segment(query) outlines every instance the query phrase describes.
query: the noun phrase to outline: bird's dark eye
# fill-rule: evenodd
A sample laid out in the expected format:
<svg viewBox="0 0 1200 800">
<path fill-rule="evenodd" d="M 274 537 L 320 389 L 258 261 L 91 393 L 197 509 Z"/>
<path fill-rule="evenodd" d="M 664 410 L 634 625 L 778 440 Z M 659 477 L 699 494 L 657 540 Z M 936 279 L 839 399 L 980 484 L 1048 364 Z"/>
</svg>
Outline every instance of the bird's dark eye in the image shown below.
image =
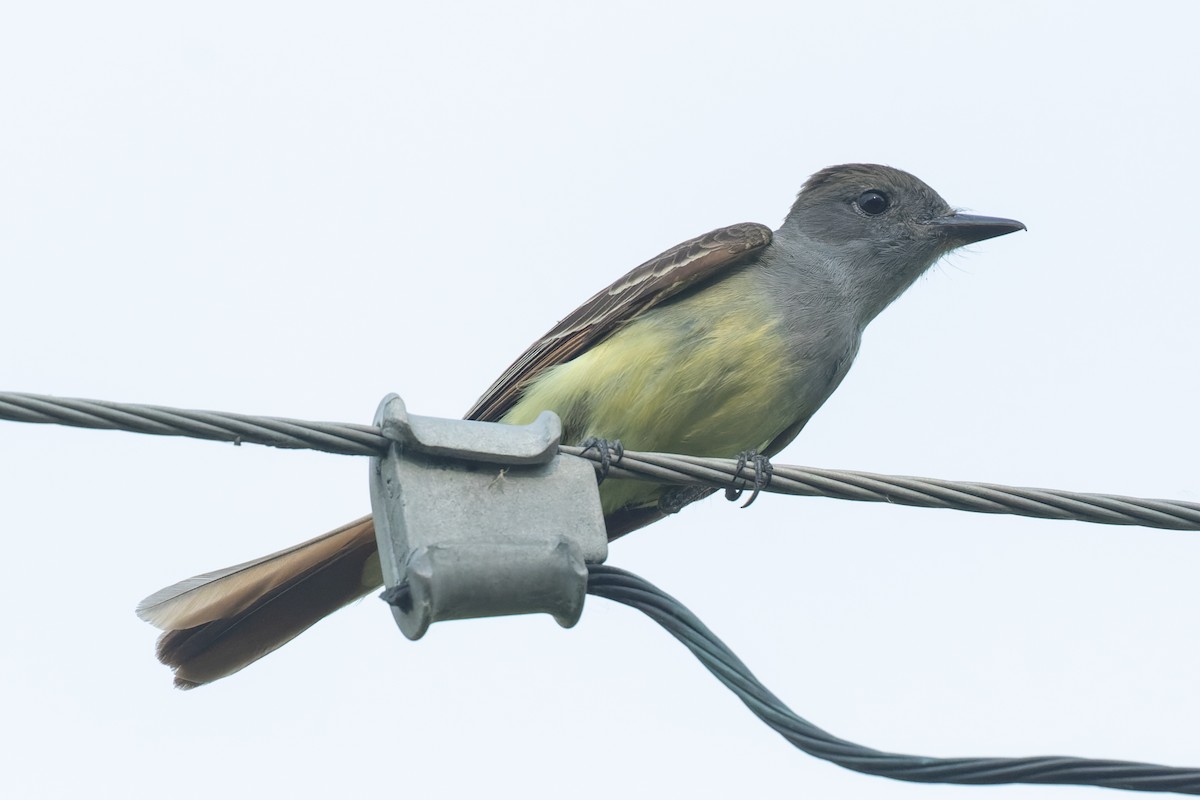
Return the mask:
<svg viewBox="0 0 1200 800">
<path fill-rule="evenodd" d="M 876 216 L 885 212 L 888 208 L 890 204 L 890 200 L 886 194 L 877 190 L 869 190 L 862 193 L 858 198 L 856 202 L 859 209 L 864 213 L 870 216 Z"/>
</svg>

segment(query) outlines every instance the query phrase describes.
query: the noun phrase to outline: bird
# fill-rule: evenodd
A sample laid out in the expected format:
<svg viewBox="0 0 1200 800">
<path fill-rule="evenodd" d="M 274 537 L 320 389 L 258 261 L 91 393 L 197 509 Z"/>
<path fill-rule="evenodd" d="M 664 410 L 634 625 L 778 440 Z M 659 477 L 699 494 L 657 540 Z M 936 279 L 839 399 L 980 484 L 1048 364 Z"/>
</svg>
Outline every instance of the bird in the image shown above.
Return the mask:
<svg viewBox="0 0 1200 800">
<path fill-rule="evenodd" d="M 598 445 L 608 456 L 609 446 L 710 457 L 770 458 L 789 444 L 842 381 L 855 358 L 865 327 L 934 263 L 957 248 L 1026 228 L 1017 220 L 960 213 L 917 177 L 893 167 L 873 164 L 846 164 L 822 169 L 807 179 L 778 230 L 756 223 L 734 224 L 686 241 L 640 265 L 586 301 L 522 354 L 469 409 L 466 419 L 526 425 L 548 408 L 562 419 L 563 443 Z M 382 578 L 372 519 L 369 515 L 294 547 L 242 564 L 190 578 L 150 595 L 135 609 L 138 616 L 162 630 L 156 653 L 173 670 L 176 687 L 188 689 L 231 675 L 288 642 L 322 618 L 381 586 Z M 599 486 L 608 537 L 613 539 L 656 521 L 715 490 L 607 478 Z"/>
</svg>

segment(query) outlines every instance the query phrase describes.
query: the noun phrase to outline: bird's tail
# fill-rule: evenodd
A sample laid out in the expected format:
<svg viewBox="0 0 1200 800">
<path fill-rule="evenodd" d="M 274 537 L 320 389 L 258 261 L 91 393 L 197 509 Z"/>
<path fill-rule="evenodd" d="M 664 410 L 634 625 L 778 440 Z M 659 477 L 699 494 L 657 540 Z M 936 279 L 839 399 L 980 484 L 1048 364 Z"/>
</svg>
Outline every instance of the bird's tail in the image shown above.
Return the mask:
<svg viewBox="0 0 1200 800">
<path fill-rule="evenodd" d="M 157 646 L 158 659 L 174 669 L 176 686 L 187 689 L 228 676 L 283 645 L 323 617 L 366 594 L 382 583 L 372 517 L 368 516 L 299 545 L 250 562 L 191 578 L 159 591 L 142 601 L 136 609 L 138 616 L 164 631 Z"/>
</svg>

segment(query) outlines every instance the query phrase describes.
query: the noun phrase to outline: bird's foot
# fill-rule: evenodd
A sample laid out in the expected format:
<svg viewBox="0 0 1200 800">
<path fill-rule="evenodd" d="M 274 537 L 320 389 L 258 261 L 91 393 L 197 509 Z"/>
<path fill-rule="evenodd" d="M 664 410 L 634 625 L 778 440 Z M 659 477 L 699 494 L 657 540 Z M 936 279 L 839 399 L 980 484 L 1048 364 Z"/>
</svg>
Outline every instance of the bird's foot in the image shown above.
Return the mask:
<svg viewBox="0 0 1200 800">
<path fill-rule="evenodd" d="M 773 472 L 773 467 L 768 457 L 760 454 L 755 450 L 750 450 L 739 453 L 735 474 L 735 480 L 739 479 L 744 468 L 749 464 L 753 464 L 754 470 L 753 492 L 750 497 L 741 507 L 746 508 L 754 502 L 762 489 L 766 488 L 770 483 Z M 732 501 L 739 499 L 744 492 L 744 488 L 730 488 L 725 489 L 725 496 L 727 500 Z"/>
<path fill-rule="evenodd" d="M 584 452 L 595 449 L 599 455 L 601 467 L 598 482 L 603 482 L 607 476 L 611 465 L 619 463 L 624 453 L 624 448 L 620 440 L 611 440 L 595 437 L 590 437 L 579 443 Z"/>
</svg>

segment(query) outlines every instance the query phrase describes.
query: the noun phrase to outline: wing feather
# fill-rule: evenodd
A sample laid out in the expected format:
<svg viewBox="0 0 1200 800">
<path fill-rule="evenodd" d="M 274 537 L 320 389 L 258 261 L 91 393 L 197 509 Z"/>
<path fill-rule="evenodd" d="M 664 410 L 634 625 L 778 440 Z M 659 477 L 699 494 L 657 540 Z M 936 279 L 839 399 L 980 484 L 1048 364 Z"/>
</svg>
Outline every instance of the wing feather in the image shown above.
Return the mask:
<svg viewBox="0 0 1200 800">
<path fill-rule="evenodd" d="M 770 229 L 757 223 L 742 223 L 715 230 L 680 244 L 640 265 L 588 300 L 535 343 L 507 369 L 466 414 L 467 419 L 497 421 L 512 407 L 526 386 L 546 368 L 566 362 L 607 338 L 625 322 L 680 293 L 743 263 L 768 245 L 772 236 Z"/>
</svg>

